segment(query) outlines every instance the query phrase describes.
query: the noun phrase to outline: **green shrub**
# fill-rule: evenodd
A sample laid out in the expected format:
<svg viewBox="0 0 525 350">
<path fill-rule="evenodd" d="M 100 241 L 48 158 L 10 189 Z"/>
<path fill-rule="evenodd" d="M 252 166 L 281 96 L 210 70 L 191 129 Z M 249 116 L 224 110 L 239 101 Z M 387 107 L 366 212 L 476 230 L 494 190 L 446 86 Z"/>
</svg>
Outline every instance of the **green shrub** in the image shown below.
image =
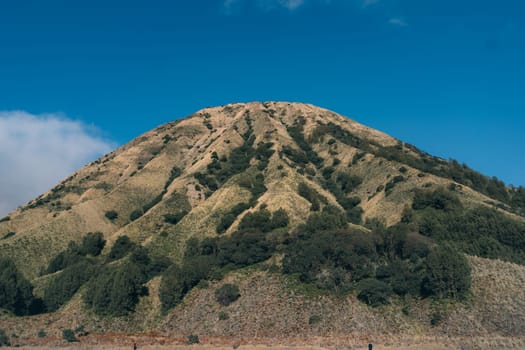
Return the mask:
<svg viewBox="0 0 525 350">
<path fill-rule="evenodd" d="M 215 290 L 215 295 L 216 301 L 220 304 L 224 306 L 228 306 L 229 305 L 235 301 L 240 297 L 240 294 L 238 286 L 234 284 L 225 284 L 219 288 Z"/>
<path fill-rule="evenodd" d="M 117 219 L 118 218 L 118 214 L 115 210 L 105 211 L 105 217 L 111 221 L 113 221 Z"/>
<path fill-rule="evenodd" d="M 282 228 L 288 226 L 289 222 L 289 217 L 287 213 L 284 209 L 281 208 L 274 212 L 273 212 L 270 226 L 271 226 L 272 231 L 273 229 Z"/>
<path fill-rule="evenodd" d="M 4 329 L 0 329 L 0 347 L 3 346 L 9 346 L 11 345 L 9 339 L 9 338 L 6 333 Z"/>
<path fill-rule="evenodd" d="M 141 285 L 145 282 L 144 275 L 138 266 L 132 263 L 123 265 L 106 267 L 91 279 L 87 285 L 86 291 L 84 295 L 84 300 L 86 304 L 92 308 L 94 312 L 100 315 L 115 316 L 123 316 L 133 312 L 140 296 L 145 294 L 148 291 Z"/>
<path fill-rule="evenodd" d="M 307 200 L 311 203 L 311 210 L 314 211 L 319 211 L 320 209 L 320 204 L 325 202 L 326 204 L 327 200 L 315 190 L 311 188 L 303 182 L 300 182 L 298 188 L 298 194 Z"/>
<path fill-rule="evenodd" d="M 74 242 L 70 240 L 67 250 L 61 252 L 51 259 L 46 270 L 48 274 L 65 269 L 67 267 L 75 264 L 79 262 L 82 258 L 82 254 L 78 245 Z"/>
<path fill-rule="evenodd" d="M 388 196 L 393 190 L 393 189 L 396 185 L 398 183 L 405 181 L 405 179 L 403 176 L 399 175 L 398 175 L 396 176 L 395 176 L 386 184 L 384 189 L 385 191 L 385 195 Z"/>
<path fill-rule="evenodd" d="M 64 269 L 63 271 L 52 279 L 45 288 L 43 300 L 47 310 L 53 312 L 69 301 L 82 285 L 88 281 L 91 278 L 95 271 L 95 267 L 87 260 L 82 260 L 77 263 Z"/>
<path fill-rule="evenodd" d="M 309 317 L 308 324 L 311 325 L 317 324 L 321 322 L 321 316 L 319 315 L 312 315 Z"/>
<path fill-rule="evenodd" d="M 388 304 L 390 303 L 390 298 L 393 293 L 392 288 L 387 284 L 376 279 L 370 278 L 364 280 L 359 283 L 359 291 L 358 298 L 370 306 L 375 307 Z"/>
<path fill-rule="evenodd" d="M 199 339 L 198 335 L 192 335 L 194 334 L 187 336 L 187 344 L 190 345 L 195 344 L 199 344 Z"/>
<path fill-rule="evenodd" d="M 10 231 L 6 233 L 1 237 L 2 240 L 7 239 L 14 236 L 15 234 L 16 236 L 16 232 L 12 231 Z"/>
<path fill-rule="evenodd" d="M 362 183 L 362 178 L 358 176 L 347 174 L 349 173 L 339 173 L 337 176 L 336 181 L 339 185 L 342 192 L 346 194 L 351 192 L 358 186 Z"/>
<path fill-rule="evenodd" d="M 214 264 L 214 259 L 207 256 L 195 256 L 190 258 L 186 258 L 181 267 L 175 264 L 171 265 L 168 269 L 163 272 L 159 292 L 159 296 L 163 312 L 165 312 L 180 303 L 186 294 L 202 280 L 208 276 Z"/>
<path fill-rule="evenodd" d="M 188 214 L 188 211 L 183 210 L 176 213 L 170 213 L 164 214 L 164 221 L 167 223 L 174 225 L 178 223 L 182 218 Z"/>
<path fill-rule="evenodd" d="M 255 212 L 248 213 L 242 218 L 239 224 L 239 230 L 257 229 L 263 232 L 269 232 L 272 228 L 271 217 L 271 213 L 267 209 L 263 209 Z"/>
<path fill-rule="evenodd" d="M 275 248 L 268 242 L 264 233 L 260 231 L 237 231 L 230 236 L 218 241 L 218 250 L 217 261 L 220 266 L 233 265 L 231 266 L 240 267 L 249 266 L 267 259 L 271 256 Z"/>
<path fill-rule="evenodd" d="M 218 318 L 220 320 L 225 320 L 229 319 L 229 314 L 227 312 L 221 311 L 220 313 L 219 311 Z"/>
<path fill-rule="evenodd" d="M 450 211 L 457 210 L 461 208 L 461 204 L 457 195 L 450 191 L 448 191 L 442 188 L 440 188 L 433 191 L 421 191 L 423 190 L 416 191 L 413 202 L 412 208 L 415 210 L 420 210 L 424 209 L 428 207 L 439 210 Z"/>
<path fill-rule="evenodd" d="M 37 336 L 40 338 L 44 338 L 47 337 L 47 334 L 45 330 L 41 329 L 38 332 Z"/>
<path fill-rule="evenodd" d="M 130 221 L 134 221 L 140 218 L 144 213 L 145 212 L 141 209 L 136 209 L 130 213 L 129 218 Z"/>
<path fill-rule="evenodd" d="M 471 281 L 471 272 L 469 264 L 464 255 L 459 253 L 449 246 L 443 245 L 437 247 L 431 251 L 426 261 L 426 274 L 424 282 L 424 290 L 429 295 L 434 295 L 440 298 L 452 298 L 457 299 L 464 298 L 467 294 L 469 290 Z"/>
<path fill-rule="evenodd" d="M 64 329 L 62 332 L 62 338 L 68 342 L 78 342 L 78 340 L 75 335 L 72 329 Z"/>
<path fill-rule="evenodd" d="M 29 281 L 19 272 L 13 261 L 7 258 L 0 258 L 0 307 L 11 311 L 17 315 L 27 315 L 32 313 L 32 307 L 35 302 L 35 298 L 33 296 L 33 287 Z"/>
<path fill-rule="evenodd" d="M 46 270 L 47 274 L 62 270 L 79 262 L 87 255 L 98 256 L 104 247 L 106 242 L 103 238 L 103 234 L 100 232 L 91 232 L 86 234 L 83 238 L 80 247 L 75 241 L 70 241 L 66 250 L 61 252 L 51 259 Z"/>
<path fill-rule="evenodd" d="M 82 255 L 86 255 L 97 256 L 100 254 L 104 247 L 106 242 L 103 237 L 103 234 L 100 232 L 90 232 L 85 235 L 82 240 L 82 243 L 80 247 L 80 251 Z"/>
<path fill-rule="evenodd" d="M 119 236 L 113 245 L 108 255 L 108 261 L 112 261 L 120 259 L 125 256 L 137 246 L 128 236 L 124 235 L 123 236 Z"/>
<path fill-rule="evenodd" d="M 222 217 L 220 222 L 217 224 L 216 229 L 217 233 L 224 233 L 233 223 L 237 217 L 239 215 L 250 207 L 249 204 L 245 203 L 239 203 L 233 207 Z"/>
</svg>

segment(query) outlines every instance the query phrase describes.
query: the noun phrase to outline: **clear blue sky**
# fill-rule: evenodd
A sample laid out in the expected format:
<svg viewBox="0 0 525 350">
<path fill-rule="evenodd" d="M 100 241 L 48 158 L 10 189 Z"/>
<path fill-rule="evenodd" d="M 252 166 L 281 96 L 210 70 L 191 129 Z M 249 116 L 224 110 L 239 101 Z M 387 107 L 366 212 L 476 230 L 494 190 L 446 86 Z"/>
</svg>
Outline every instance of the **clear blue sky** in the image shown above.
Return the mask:
<svg viewBox="0 0 525 350">
<path fill-rule="evenodd" d="M 0 111 L 22 110 L 34 115 L 57 113 L 99 128 L 105 138 L 121 144 L 162 123 L 188 115 L 204 107 L 242 101 L 282 100 L 312 103 L 338 112 L 445 158 L 455 158 L 486 174 L 516 185 L 525 185 L 524 137 L 525 127 L 525 3 L 518 1 L 376 0 L 235 0 L 140 1 L 0 0 Z"/>
</svg>

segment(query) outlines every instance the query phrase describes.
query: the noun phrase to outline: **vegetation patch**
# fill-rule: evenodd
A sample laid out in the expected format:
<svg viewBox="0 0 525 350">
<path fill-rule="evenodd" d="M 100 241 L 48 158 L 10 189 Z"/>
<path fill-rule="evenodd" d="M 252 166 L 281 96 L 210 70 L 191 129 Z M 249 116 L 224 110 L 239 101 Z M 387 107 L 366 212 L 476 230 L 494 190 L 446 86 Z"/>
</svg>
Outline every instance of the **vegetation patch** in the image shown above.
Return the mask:
<svg viewBox="0 0 525 350">
<path fill-rule="evenodd" d="M 455 160 L 448 161 L 430 155 L 409 144 L 400 142 L 396 145 L 392 146 L 382 146 L 372 141 L 366 141 L 330 121 L 329 123 L 319 125 L 312 134 L 311 139 L 312 142 L 318 142 L 326 134 L 332 135 L 333 137 L 341 142 L 364 151 L 364 153 L 357 153 L 351 163 L 354 164 L 366 153 L 371 153 L 375 155 L 389 160 L 398 162 L 427 173 L 442 177 L 448 178 L 461 184 L 468 186 L 481 193 L 510 205 L 517 213 L 523 214 L 525 209 L 525 187 L 513 188 L 507 188 L 503 182 L 495 177 L 488 177 L 470 168 L 465 164 L 460 164 Z"/>
<path fill-rule="evenodd" d="M 41 301 L 33 296 L 33 287 L 29 281 L 19 272 L 13 261 L 7 258 L 0 258 L 0 308 L 8 310 L 19 316 L 34 314 L 41 311 Z"/>
<path fill-rule="evenodd" d="M 464 208 L 454 192 L 441 188 L 432 191 L 425 190 L 416 192 L 412 207 L 414 211 L 408 225 L 424 235 L 438 242 L 448 243 L 456 249 L 469 254 L 494 259 L 500 259 L 525 265 L 525 223 L 514 220 L 495 209 L 482 206 L 470 208 Z"/>
<path fill-rule="evenodd" d="M 229 305 L 235 301 L 240 297 L 240 292 L 238 286 L 234 284 L 224 284 L 224 285 L 217 289 L 216 288 L 215 295 L 216 300 L 220 305 L 224 306 L 228 306 Z"/>
</svg>

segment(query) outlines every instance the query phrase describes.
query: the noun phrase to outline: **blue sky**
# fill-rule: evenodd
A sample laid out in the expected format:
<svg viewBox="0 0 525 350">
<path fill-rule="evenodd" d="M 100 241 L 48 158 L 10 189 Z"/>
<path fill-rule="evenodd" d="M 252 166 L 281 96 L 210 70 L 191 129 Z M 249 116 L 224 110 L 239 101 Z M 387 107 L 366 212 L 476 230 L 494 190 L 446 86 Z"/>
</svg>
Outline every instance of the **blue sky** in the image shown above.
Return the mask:
<svg viewBox="0 0 525 350">
<path fill-rule="evenodd" d="M 22 184 L 22 172 L 41 187 L 9 203 L 28 199 L 45 190 L 72 170 L 117 145 L 123 144 L 142 133 L 165 122 L 188 115 L 204 107 L 242 101 L 284 100 L 310 103 L 330 109 L 413 144 L 428 152 L 447 158 L 455 158 L 486 174 L 516 185 L 525 185 L 525 164 L 523 160 L 525 119 L 525 5 L 518 1 L 352 0 L 250 0 L 136 1 L 1 0 L 0 5 L 0 112 L 0 118 L 16 123 L 16 116 L 24 115 L 37 131 L 52 121 L 60 121 L 83 131 L 89 142 L 85 144 L 65 140 L 70 129 L 60 128 L 52 139 L 64 146 L 42 148 L 37 140 L 31 141 L 38 158 L 60 159 L 62 150 L 80 148 L 67 166 L 40 184 L 38 170 L 31 165 L 32 158 L 16 159 L 7 155 L 5 143 L 26 145 L 29 141 L 14 131 L 0 133 L 0 178 L 15 178 Z M 0 188 L 16 188 L 14 183 L 0 180 Z M 81 151 L 94 145 L 92 152 Z"/>
</svg>

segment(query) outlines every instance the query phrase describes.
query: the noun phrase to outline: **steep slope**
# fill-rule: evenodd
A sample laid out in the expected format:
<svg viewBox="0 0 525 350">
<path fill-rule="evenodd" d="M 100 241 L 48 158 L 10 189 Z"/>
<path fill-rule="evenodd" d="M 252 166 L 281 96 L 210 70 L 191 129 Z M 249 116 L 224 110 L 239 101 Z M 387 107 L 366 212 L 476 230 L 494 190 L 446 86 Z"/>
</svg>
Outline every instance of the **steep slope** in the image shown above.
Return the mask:
<svg viewBox="0 0 525 350">
<path fill-rule="evenodd" d="M 485 177 L 463 165 L 428 155 L 414 147 L 330 111 L 307 104 L 269 102 L 239 104 L 204 109 L 187 118 L 160 126 L 81 169 L 53 188 L 0 221 L 0 256 L 13 260 L 17 267 L 35 286 L 35 296 L 44 296 L 50 283 L 63 273 L 58 268 L 49 274 L 49 265 L 57 255 L 71 247 L 70 241 L 80 243 L 88 232 L 102 232 L 106 243 L 102 256 L 107 258 L 119 237 L 127 236 L 135 243 L 146 247 L 150 257 L 167 257 L 183 268 L 193 244 L 206 238 L 219 245 L 234 244 L 241 234 L 254 229 L 246 226 L 249 218 L 262 228 L 264 221 L 256 222 L 258 214 L 285 212 L 286 222 L 268 229 L 266 234 L 274 249 L 255 263 L 271 258 L 262 266 L 253 263 L 221 265 L 221 278 L 238 281 L 244 298 L 230 310 L 231 319 L 218 324 L 206 315 L 222 310 L 216 306 L 201 307 L 213 296 L 213 290 L 225 282 L 207 277 L 202 289 L 191 291 L 181 304 L 162 313 L 157 291 L 162 288 L 161 277 L 156 277 L 148 281 L 149 296 L 141 296 L 135 312 L 117 321 L 98 317 L 81 300 L 89 286 L 84 284 L 71 300 L 56 313 L 30 317 L 36 328 L 49 322 L 59 329 L 69 324 L 87 325 L 93 331 L 138 331 L 156 329 L 179 335 L 193 332 L 217 336 L 274 336 L 304 332 L 310 336 L 353 332 L 381 334 L 400 332 L 408 336 L 423 333 L 460 334 L 463 326 L 469 334 L 501 334 L 508 327 L 507 318 L 513 318 L 511 335 L 523 336 L 525 324 L 523 310 L 512 306 L 511 291 L 517 292 L 523 280 L 523 266 L 470 257 L 473 270 L 471 308 L 453 302 L 440 328 L 430 328 L 436 305 L 425 299 L 397 299 L 385 309 L 372 309 L 357 300 L 355 291 L 341 300 L 324 290 L 312 300 L 297 276 L 274 274 L 275 270 L 285 270 L 290 257 L 296 231 L 309 230 L 302 226 L 309 218 L 338 211 L 345 222 L 337 231 L 354 235 L 361 234 L 379 247 L 380 234 L 395 236 L 395 230 L 383 231 L 402 222 L 409 235 L 402 241 L 429 246 L 449 242 L 465 253 L 523 263 L 525 255 L 522 209 L 520 205 L 520 189 L 507 188 L 497 179 Z M 470 242 L 477 237 L 447 236 L 446 222 L 463 222 L 480 211 L 485 208 L 514 235 L 496 232 L 481 232 L 486 242 L 474 247 Z M 494 304 L 500 305 L 498 317 L 492 323 L 479 320 L 486 312 L 495 312 L 489 305 L 498 294 L 485 286 L 486 272 L 494 283 L 510 283 L 508 293 Z M 374 272 L 396 253 L 390 252 L 372 261 Z M 284 315 L 270 304 L 291 304 Z M 106 266 L 126 266 L 126 258 L 118 258 Z M 3 321 L 20 332 L 16 319 L 8 318 Z M 324 316 L 306 327 L 310 317 L 318 314 Z M 267 313 L 252 317 L 257 309 L 265 309 Z M 404 261 L 408 264 L 412 257 L 403 256 Z M 326 272 L 326 265 L 314 279 Z M 520 278 L 507 280 L 509 274 Z M 296 284 L 301 292 L 293 292 Z"/>
</svg>

